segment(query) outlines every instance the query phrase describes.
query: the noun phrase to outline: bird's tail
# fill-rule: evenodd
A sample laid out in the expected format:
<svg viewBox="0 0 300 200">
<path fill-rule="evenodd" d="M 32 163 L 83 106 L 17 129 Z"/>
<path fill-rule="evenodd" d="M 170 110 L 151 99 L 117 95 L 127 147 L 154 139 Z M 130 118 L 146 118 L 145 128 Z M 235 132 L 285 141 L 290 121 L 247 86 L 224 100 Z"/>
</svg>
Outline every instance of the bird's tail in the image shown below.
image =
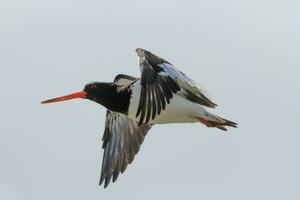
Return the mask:
<svg viewBox="0 0 300 200">
<path fill-rule="evenodd" d="M 200 122 L 204 124 L 208 127 L 214 127 L 220 129 L 224 131 L 228 131 L 227 130 L 225 127 L 225 126 L 229 126 L 232 127 L 237 128 L 238 124 L 234 122 L 223 118 L 216 115 L 214 115 L 206 111 L 205 116 L 200 117 L 196 117 L 196 119 Z"/>
</svg>

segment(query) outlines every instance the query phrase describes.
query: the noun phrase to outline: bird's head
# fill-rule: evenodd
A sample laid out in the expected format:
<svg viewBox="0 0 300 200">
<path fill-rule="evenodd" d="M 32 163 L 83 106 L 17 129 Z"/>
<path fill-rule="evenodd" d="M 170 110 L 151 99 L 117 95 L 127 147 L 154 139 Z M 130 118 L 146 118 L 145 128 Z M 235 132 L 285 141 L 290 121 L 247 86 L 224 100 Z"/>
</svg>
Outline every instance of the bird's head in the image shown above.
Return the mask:
<svg viewBox="0 0 300 200">
<path fill-rule="evenodd" d="M 51 99 L 46 100 L 41 102 L 42 104 L 51 103 L 69 100 L 79 98 L 83 99 L 87 99 L 100 103 L 102 97 L 106 95 L 109 90 L 111 89 L 112 85 L 112 83 L 93 82 L 85 85 L 84 89 L 81 91 L 69 94 L 64 96 L 58 97 Z"/>
</svg>

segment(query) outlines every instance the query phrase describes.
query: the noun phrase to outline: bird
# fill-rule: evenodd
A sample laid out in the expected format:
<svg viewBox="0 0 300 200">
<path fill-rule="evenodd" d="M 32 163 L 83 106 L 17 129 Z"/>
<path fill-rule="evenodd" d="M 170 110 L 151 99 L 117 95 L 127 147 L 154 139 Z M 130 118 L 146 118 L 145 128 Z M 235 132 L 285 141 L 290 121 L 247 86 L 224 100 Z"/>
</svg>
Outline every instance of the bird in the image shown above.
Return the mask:
<svg viewBox="0 0 300 200">
<path fill-rule="evenodd" d="M 208 112 L 205 108 L 215 108 L 217 105 L 204 93 L 202 88 L 194 81 L 168 61 L 142 48 L 135 49 L 139 59 L 139 66 L 141 73 L 141 77 L 139 78 L 124 74 L 119 74 L 115 77 L 113 82 L 92 82 L 85 85 L 83 90 L 67 95 L 47 100 L 41 102 L 42 104 L 51 103 L 79 98 L 90 100 L 107 108 L 104 133 L 102 138 L 104 151 L 99 186 L 103 184 L 105 189 L 111 182 L 115 182 L 121 173 L 125 171 L 128 165 L 132 163 L 141 146 L 146 135 L 153 126 L 157 124 L 184 123 L 192 123 L 199 122 L 208 127 L 212 127 L 227 131 L 226 126 L 237 128 L 238 124 L 234 122 Z"/>
</svg>

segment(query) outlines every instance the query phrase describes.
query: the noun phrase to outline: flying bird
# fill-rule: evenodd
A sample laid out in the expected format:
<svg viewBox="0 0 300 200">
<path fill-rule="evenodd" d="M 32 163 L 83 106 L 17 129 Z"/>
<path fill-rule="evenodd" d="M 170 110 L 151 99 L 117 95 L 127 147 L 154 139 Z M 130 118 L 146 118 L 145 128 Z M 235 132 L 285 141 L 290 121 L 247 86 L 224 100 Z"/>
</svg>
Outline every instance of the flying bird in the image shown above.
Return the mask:
<svg viewBox="0 0 300 200">
<path fill-rule="evenodd" d="M 107 110 L 104 134 L 102 139 L 104 152 L 102 166 L 100 181 L 100 185 L 104 184 L 105 189 L 111 181 L 115 183 L 120 173 L 124 172 L 129 164 L 131 164 L 139 150 L 142 143 L 146 135 L 153 125 L 157 124 L 180 123 L 189 123 L 200 122 L 208 127 L 214 127 L 226 131 L 226 126 L 237 127 L 237 123 L 228 120 L 208 112 L 204 107 L 213 108 L 217 106 L 203 91 L 196 82 L 191 79 L 169 62 L 162 58 L 144 49 L 138 48 L 136 51 L 139 58 L 139 65 L 142 77 L 138 78 L 123 74 L 117 75 L 113 82 L 93 82 L 86 85 L 82 91 L 68 95 L 47 100 L 42 102 L 43 104 L 56 102 L 79 98 L 88 99 L 104 106 Z"/>
</svg>

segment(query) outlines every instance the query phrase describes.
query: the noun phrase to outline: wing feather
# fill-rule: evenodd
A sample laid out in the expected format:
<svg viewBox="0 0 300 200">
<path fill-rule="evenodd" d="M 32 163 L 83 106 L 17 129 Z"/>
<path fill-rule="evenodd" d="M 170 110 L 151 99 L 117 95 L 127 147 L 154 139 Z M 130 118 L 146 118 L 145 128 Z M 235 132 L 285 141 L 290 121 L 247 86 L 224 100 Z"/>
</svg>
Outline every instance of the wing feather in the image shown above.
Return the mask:
<svg viewBox="0 0 300 200">
<path fill-rule="evenodd" d="M 102 139 L 103 143 L 102 147 L 104 150 L 100 180 L 100 185 L 104 183 L 104 187 L 106 188 L 110 182 L 110 181 L 115 182 L 119 176 L 119 174 L 124 172 L 129 164 L 133 161 L 135 156 L 138 152 L 146 134 L 150 130 L 151 126 L 144 124 L 138 127 L 138 122 L 132 120 L 125 115 L 108 110 L 107 112 L 105 124 L 105 130 Z M 131 84 L 137 80 L 137 78 L 128 75 L 122 74 L 118 74 L 114 80 L 114 83 L 119 86 L 119 89 L 126 88 Z"/>
<path fill-rule="evenodd" d="M 200 105 L 206 106 L 212 108 L 214 108 L 218 105 L 212 101 L 205 93 L 198 84 L 182 72 L 176 68 L 176 67 L 169 63 L 163 63 L 159 65 L 160 67 L 164 68 L 165 72 L 175 80 L 181 88 L 182 89 L 180 93 L 178 94 L 183 96 L 189 100 Z"/>
<path fill-rule="evenodd" d="M 138 122 L 132 120 L 126 116 L 122 114 L 110 111 L 107 111 L 106 123 L 105 130 L 103 137 L 103 147 L 104 151 L 100 181 L 100 185 L 104 183 L 104 187 L 107 187 L 111 180 L 114 182 L 116 181 L 120 173 L 124 172 L 129 164 L 131 164 L 139 150 L 144 138 L 152 126 L 145 124 L 138 126 Z"/>
<path fill-rule="evenodd" d="M 143 123 L 148 123 L 152 118 L 152 120 L 163 111 L 166 107 L 166 103 L 169 104 L 174 95 L 181 89 L 176 80 L 165 72 L 164 68 L 159 66 L 160 64 L 168 62 L 159 57 L 154 55 L 146 50 L 141 49 L 137 49 L 137 51 L 139 58 L 141 73 L 141 91 L 139 103 L 136 115 L 136 117 L 139 117 L 139 126 Z"/>
<path fill-rule="evenodd" d="M 136 51 L 139 57 L 139 63 L 141 71 L 141 90 L 139 103 L 137 111 L 136 116 L 139 120 L 139 126 L 143 123 L 148 123 L 150 119 L 154 120 L 156 116 L 161 114 L 161 113 L 171 101 L 175 94 L 177 94 L 197 104 L 213 108 L 217 106 L 214 102 L 210 100 L 200 87 L 191 79 L 179 70 L 169 62 L 157 56 L 146 50 L 138 48 Z"/>
</svg>

